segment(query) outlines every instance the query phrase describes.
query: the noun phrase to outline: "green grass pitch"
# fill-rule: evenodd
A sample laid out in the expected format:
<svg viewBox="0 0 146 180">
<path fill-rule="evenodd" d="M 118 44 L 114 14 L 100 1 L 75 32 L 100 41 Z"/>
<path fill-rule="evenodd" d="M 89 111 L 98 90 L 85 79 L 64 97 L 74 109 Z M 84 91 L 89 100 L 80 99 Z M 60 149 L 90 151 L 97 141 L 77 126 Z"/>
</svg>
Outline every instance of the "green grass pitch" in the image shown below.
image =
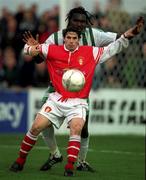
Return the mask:
<svg viewBox="0 0 146 180">
<path fill-rule="evenodd" d="M 2 135 L 1 133 L 0 138 L 0 180 L 36 180 L 68 180 L 72 179 L 79 180 L 83 179 L 84 180 L 145 180 L 145 136 L 119 135 L 90 136 L 90 146 L 87 158 L 88 162 L 96 169 L 96 173 L 85 172 L 81 172 L 75 171 L 75 177 L 64 177 L 63 174 L 64 170 L 64 166 L 66 162 L 66 149 L 68 137 L 66 136 L 57 136 L 57 140 L 61 151 L 64 157 L 63 163 L 58 164 L 54 166 L 51 170 L 44 172 L 39 171 L 40 167 L 48 157 L 49 153 L 41 137 L 39 139 L 36 145 L 30 153 L 29 155 L 23 171 L 18 173 L 14 173 L 9 171 L 10 166 L 16 158 L 18 153 L 20 143 L 23 137 L 23 134 L 12 134 Z"/>
</svg>

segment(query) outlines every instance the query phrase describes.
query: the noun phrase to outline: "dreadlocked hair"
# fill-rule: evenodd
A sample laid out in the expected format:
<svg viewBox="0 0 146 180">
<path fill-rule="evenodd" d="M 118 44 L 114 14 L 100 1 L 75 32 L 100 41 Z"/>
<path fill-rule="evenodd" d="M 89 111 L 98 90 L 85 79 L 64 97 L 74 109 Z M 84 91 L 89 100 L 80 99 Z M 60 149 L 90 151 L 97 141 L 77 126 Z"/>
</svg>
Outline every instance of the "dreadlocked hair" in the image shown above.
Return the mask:
<svg viewBox="0 0 146 180">
<path fill-rule="evenodd" d="M 94 25 L 93 24 L 91 19 L 96 17 L 94 17 L 94 16 L 87 11 L 81 6 L 79 6 L 79 7 L 71 9 L 67 15 L 66 19 L 65 20 L 65 21 L 68 20 L 68 25 L 72 17 L 75 13 L 84 14 L 86 17 L 86 22 L 88 26 Z"/>
</svg>

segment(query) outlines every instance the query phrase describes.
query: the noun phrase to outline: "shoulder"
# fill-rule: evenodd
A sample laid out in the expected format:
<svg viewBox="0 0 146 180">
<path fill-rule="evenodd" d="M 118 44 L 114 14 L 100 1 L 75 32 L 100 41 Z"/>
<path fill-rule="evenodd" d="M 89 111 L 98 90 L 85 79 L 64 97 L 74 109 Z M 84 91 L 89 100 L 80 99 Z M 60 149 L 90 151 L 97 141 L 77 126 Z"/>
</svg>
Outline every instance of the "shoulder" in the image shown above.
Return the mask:
<svg viewBox="0 0 146 180">
<path fill-rule="evenodd" d="M 63 30 L 59 30 L 59 31 L 53 33 L 53 36 L 57 35 L 59 37 L 57 38 L 62 38 L 63 36 Z"/>
<path fill-rule="evenodd" d="M 54 38 L 55 44 L 59 45 L 62 44 L 63 44 L 63 30 L 59 30 L 59 31 L 54 33 Z"/>
<path fill-rule="evenodd" d="M 105 32 L 101 29 L 97 28 L 87 27 L 86 30 L 86 32 L 88 32 L 92 31 L 94 33 L 98 33 Z"/>
<path fill-rule="evenodd" d="M 62 35 L 63 34 L 63 30 L 62 29 L 58 31 L 53 33 L 54 34 Z"/>
<path fill-rule="evenodd" d="M 105 36 L 105 37 L 110 35 L 114 35 L 118 33 L 112 32 L 107 32 L 99 28 L 92 28 L 88 27 L 90 28 L 86 28 L 86 31 L 90 32 L 91 30 L 94 36 L 98 35 L 97 34 L 101 36 Z"/>
<path fill-rule="evenodd" d="M 115 41 L 116 37 L 117 37 L 117 33 L 111 32 L 106 32 L 100 29 L 96 28 L 91 28 L 92 32 L 94 38 L 96 43 L 95 42 L 96 46 L 105 46 L 110 43 L 114 41 Z"/>
</svg>

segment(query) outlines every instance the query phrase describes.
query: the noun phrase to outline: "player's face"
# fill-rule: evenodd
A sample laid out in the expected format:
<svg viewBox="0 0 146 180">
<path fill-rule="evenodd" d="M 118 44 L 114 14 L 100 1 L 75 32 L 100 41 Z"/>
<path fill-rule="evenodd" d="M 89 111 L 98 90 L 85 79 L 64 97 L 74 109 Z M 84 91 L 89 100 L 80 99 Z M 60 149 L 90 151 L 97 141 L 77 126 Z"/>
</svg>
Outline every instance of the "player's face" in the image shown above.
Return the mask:
<svg viewBox="0 0 146 180">
<path fill-rule="evenodd" d="M 65 46 L 69 51 L 73 51 L 78 47 L 79 43 L 79 38 L 77 34 L 78 33 L 72 32 L 67 32 L 66 37 L 65 35 L 64 42 Z"/>
<path fill-rule="evenodd" d="M 86 16 L 84 14 L 76 13 L 74 14 L 73 15 L 71 19 L 70 18 L 69 26 L 71 26 L 75 28 L 80 31 L 83 31 L 86 27 L 87 26 L 86 21 Z"/>
</svg>

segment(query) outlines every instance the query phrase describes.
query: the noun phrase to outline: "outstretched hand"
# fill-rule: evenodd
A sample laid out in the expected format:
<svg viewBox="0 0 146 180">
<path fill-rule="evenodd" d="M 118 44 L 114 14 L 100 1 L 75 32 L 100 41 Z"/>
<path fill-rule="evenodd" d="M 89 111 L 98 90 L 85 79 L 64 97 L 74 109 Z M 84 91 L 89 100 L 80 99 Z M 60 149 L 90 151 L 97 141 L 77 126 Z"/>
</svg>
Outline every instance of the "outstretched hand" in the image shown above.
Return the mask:
<svg viewBox="0 0 146 180">
<path fill-rule="evenodd" d="M 26 31 L 23 35 L 23 39 L 22 39 L 26 44 L 30 46 L 39 45 L 39 41 L 38 38 L 39 40 L 39 36 L 37 33 L 36 38 L 36 39 L 33 37 L 30 31 Z"/>
<path fill-rule="evenodd" d="M 141 32 L 144 26 L 144 18 L 143 17 L 139 17 L 136 22 L 136 25 L 125 32 L 124 35 L 126 38 L 131 39 Z"/>
</svg>

